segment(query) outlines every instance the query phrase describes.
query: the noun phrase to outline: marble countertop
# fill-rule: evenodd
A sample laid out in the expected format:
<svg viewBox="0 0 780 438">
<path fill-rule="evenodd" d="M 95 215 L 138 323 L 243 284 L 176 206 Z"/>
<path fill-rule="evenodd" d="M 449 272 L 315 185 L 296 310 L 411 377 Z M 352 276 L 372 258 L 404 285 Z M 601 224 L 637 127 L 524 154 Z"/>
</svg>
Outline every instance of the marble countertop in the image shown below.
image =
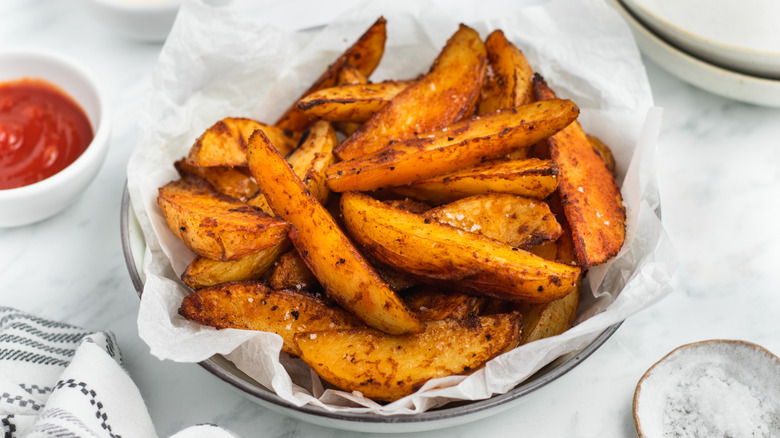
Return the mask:
<svg viewBox="0 0 780 438">
<path fill-rule="evenodd" d="M 672 76 L 649 60 L 645 60 L 655 102 L 666 110 L 657 157 L 665 227 L 679 253 L 680 263 L 671 296 L 626 321 L 608 342 L 573 371 L 528 396 L 516 407 L 482 420 L 454 428 L 414 434 L 420 437 L 500 436 L 595 437 L 636 437 L 631 411 L 632 398 L 636 382 L 649 367 L 671 350 L 685 343 L 720 338 L 747 340 L 780 354 L 780 322 L 780 227 L 776 226 L 780 212 L 780 148 L 780 110 L 739 103 L 702 91 Z M 108 92 L 114 118 L 110 152 L 96 180 L 76 203 L 57 216 L 36 225 L 0 230 L 0 304 L 94 330 L 114 331 L 124 355 L 126 369 L 141 391 L 159 435 L 166 436 L 197 423 L 215 423 L 242 436 L 299 436 L 336 437 L 369 435 L 328 429 L 289 418 L 248 401 L 199 366 L 156 360 L 138 336 L 136 324 L 138 300 L 125 265 L 119 234 L 119 215 L 126 165 L 136 141 L 135 122 L 145 88 L 161 46 L 122 40 L 94 21 L 77 3 L 52 0 L 5 0 L 0 3 L 0 47 L 33 47 L 59 51 L 90 67 Z M 336 12 L 321 6 L 297 7 L 294 3 L 264 1 L 266 14 L 282 27 L 300 28 L 328 21 Z M 301 13 L 293 19 L 285 8 L 294 8 Z"/>
</svg>

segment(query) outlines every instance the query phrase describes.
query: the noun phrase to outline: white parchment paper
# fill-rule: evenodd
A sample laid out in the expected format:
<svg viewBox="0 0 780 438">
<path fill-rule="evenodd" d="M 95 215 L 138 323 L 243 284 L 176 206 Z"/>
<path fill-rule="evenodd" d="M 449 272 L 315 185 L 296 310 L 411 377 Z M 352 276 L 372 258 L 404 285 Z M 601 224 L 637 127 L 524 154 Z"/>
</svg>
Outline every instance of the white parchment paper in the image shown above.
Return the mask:
<svg viewBox="0 0 780 438">
<path fill-rule="evenodd" d="M 663 111 L 654 107 L 644 68 L 629 30 L 612 9 L 599 0 L 556 0 L 539 5 L 502 10 L 498 18 L 467 22 L 484 36 L 498 27 L 515 43 L 561 97 L 571 98 L 581 107 L 580 121 L 588 132 L 597 135 L 613 148 L 628 215 L 628 236 L 622 252 L 609 264 L 590 270 L 575 327 L 564 334 L 522 346 L 489 362 L 486 367 L 469 376 L 455 376 L 429 381 L 418 393 L 384 406 L 353 394 L 323 389 L 302 361 L 282 355 L 280 362 L 281 338 L 273 334 L 230 329 L 218 331 L 183 319 L 176 312 L 187 291 L 178 278 L 194 255 L 171 234 L 156 204 L 157 188 L 178 177 L 171 163 L 184 156 L 196 138 L 208 127 L 225 116 L 250 117 L 271 124 L 333 60 L 383 14 L 388 20 L 388 39 L 385 54 L 372 80 L 411 78 L 427 70 L 458 24 L 446 11 L 429 2 L 369 2 L 321 30 L 298 33 L 282 31 L 257 16 L 223 7 L 215 9 L 196 0 L 185 4 L 162 51 L 139 122 L 140 140 L 128 164 L 128 189 L 148 246 L 144 263 L 145 285 L 138 318 L 139 333 L 157 358 L 194 363 L 222 353 L 254 379 L 294 405 L 313 404 L 329 410 L 389 414 L 421 412 L 455 399 L 475 400 L 506 392 L 560 355 L 585 348 L 603 330 L 655 302 L 670 292 L 668 284 L 675 267 L 675 255 L 659 219 L 660 207 L 655 181 L 654 155 Z"/>
</svg>

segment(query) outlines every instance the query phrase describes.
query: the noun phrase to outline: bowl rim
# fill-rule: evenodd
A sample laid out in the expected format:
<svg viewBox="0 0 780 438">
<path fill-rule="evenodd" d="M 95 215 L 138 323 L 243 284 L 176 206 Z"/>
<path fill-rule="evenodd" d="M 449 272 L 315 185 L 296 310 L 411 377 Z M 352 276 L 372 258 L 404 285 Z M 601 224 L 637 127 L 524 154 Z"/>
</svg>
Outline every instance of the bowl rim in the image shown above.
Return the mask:
<svg viewBox="0 0 780 438">
<path fill-rule="evenodd" d="M 0 190 L 0 202 L 5 201 L 17 200 L 35 196 L 55 190 L 59 187 L 76 178 L 81 174 L 88 171 L 89 166 L 95 162 L 100 161 L 108 147 L 109 141 L 111 117 L 111 110 L 104 92 L 96 78 L 85 66 L 71 58 L 52 51 L 43 49 L 13 48 L 0 50 L 0 61 L 9 58 L 13 59 L 30 58 L 49 63 L 54 69 L 67 70 L 79 76 L 96 100 L 97 104 L 97 120 L 87 117 L 93 128 L 93 138 L 80 156 L 62 170 L 40 181 L 20 187 Z M 27 78 L 31 79 L 42 80 L 55 86 L 59 91 L 64 93 L 83 110 L 83 103 L 70 94 L 59 84 L 52 80 L 38 77 L 35 73 L 18 78 L 0 81 L 4 83 Z"/>
<path fill-rule="evenodd" d="M 203 368 L 218 378 L 228 383 L 238 390 L 278 407 L 317 417 L 354 423 L 373 424 L 403 423 L 410 424 L 449 419 L 478 413 L 504 405 L 538 389 L 566 374 L 585 360 L 606 342 L 622 324 L 623 320 L 606 328 L 588 345 L 566 361 L 545 372 L 555 361 L 547 365 L 506 393 L 494 395 L 486 399 L 460 402 L 454 406 L 447 404 L 441 407 L 414 414 L 381 415 L 358 413 L 332 412 L 316 406 L 308 405 L 298 406 L 280 398 L 272 391 L 259 384 L 251 385 L 221 367 L 211 358 L 197 363 Z M 131 221 L 135 218 L 126 181 L 123 191 L 120 212 L 120 229 L 123 252 L 128 271 L 139 299 L 143 292 L 144 282 L 138 269 L 131 245 Z"/>
<path fill-rule="evenodd" d="M 632 414 L 636 430 L 639 438 L 651 438 L 643 433 L 640 419 L 641 415 L 639 411 L 639 403 L 643 386 L 658 367 L 662 365 L 673 356 L 685 350 L 696 349 L 713 345 L 729 344 L 741 348 L 748 348 L 759 351 L 767 355 L 770 360 L 774 360 L 780 368 L 780 358 L 765 347 L 745 340 L 723 339 L 709 339 L 685 344 L 675 348 L 653 364 L 647 370 L 642 376 L 637 383 L 632 400 Z"/>
</svg>

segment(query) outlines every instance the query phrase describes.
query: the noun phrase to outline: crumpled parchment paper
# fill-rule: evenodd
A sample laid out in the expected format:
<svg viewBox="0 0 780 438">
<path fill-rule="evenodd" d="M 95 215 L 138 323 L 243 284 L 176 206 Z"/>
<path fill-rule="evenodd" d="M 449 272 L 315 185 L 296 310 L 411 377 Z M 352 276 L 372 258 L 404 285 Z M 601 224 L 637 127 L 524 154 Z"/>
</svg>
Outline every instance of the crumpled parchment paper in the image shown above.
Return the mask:
<svg viewBox="0 0 780 438">
<path fill-rule="evenodd" d="M 581 108 L 580 122 L 589 133 L 597 135 L 613 148 L 628 215 L 628 235 L 623 250 L 611 263 L 590 270 L 575 327 L 561 335 L 529 344 L 498 357 L 470 376 L 454 376 L 432 380 L 416 393 L 386 406 L 343 391 L 325 390 L 303 362 L 283 354 L 280 361 L 281 338 L 273 334 L 230 329 L 219 331 L 184 320 L 176 312 L 187 291 L 178 278 L 194 255 L 171 234 L 156 204 L 157 188 L 178 177 L 171 163 L 184 156 L 196 138 L 208 127 L 225 116 L 250 117 L 271 124 L 337 56 L 382 14 L 388 19 L 388 38 L 385 56 L 371 80 L 412 78 L 426 71 L 458 24 L 445 10 L 430 2 L 370 2 L 344 15 L 342 19 L 318 30 L 292 33 L 278 29 L 258 16 L 223 7 L 211 7 L 197 0 L 185 4 L 162 51 L 139 122 L 140 140 L 128 164 L 128 189 L 147 244 L 144 262 L 145 285 L 138 318 L 139 333 L 157 358 L 193 363 L 221 353 L 254 379 L 294 405 L 312 404 L 334 411 L 392 414 L 421 412 L 454 400 L 475 400 L 508 391 L 558 356 L 584 348 L 608 327 L 653 304 L 671 291 L 668 283 L 676 265 L 675 254 L 660 222 L 660 205 L 655 182 L 654 156 L 663 111 L 654 107 L 644 68 L 629 30 L 612 9 L 600 0 L 556 0 L 540 5 L 503 10 L 498 18 L 466 23 L 486 37 L 493 29 L 502 29 L 560 96 L 573 99 Z"/>
</svg>

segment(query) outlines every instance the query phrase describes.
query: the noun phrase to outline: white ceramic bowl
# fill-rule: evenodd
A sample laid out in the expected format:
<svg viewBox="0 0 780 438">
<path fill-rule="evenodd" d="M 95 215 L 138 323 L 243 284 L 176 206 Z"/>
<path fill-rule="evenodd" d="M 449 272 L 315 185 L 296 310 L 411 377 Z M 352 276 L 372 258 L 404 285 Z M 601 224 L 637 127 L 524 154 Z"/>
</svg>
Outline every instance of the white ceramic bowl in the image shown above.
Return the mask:
<svg viewBox="0 0 780 438">
<path fill-rule="evenodd" d="M 761 2 L 716 2 L 712 0 L 687 0 L 683 2 L 668 2 L 644 0 L 621 0 L 630 11 L 647 27 L 673 45 L 692 55 L 718 66 L 741 73 L 774 79 L 780 79 L 780 31 L 778 31 L 777 22 L 780 7 L 768 7 L 776 0 L 765 0 Z M 765 7 L 761 9 L 762 3 L 766 3 Z"/>
<path fill-rule="evenodd" d="M 72 60 L 52 52 L 19 49 L 0 51 L 0 83 L 28 77 L 42 79 L 56 85 L 76 101 L 85 112 L 92 126 L 94 138 L 83 154 L 63 170 L 39 182 L 18 188 L 0 190 L 0 227 L 12 227 L 34 223 L 52 216 L 69 206 L 81 195 L 97 174 L 106 156 L 109 141 L 110 121 L 109 109 L 96 81 L 87 70 Z"/>
<path fill-rule="evenodd" d="M 165 40 L 174 22 L 182 1 L 178 0 L 82 0 L 83 4 L 96 19 L 112 31 L 126 38 L 138 41 L 149 42 L 161 42 Z"/>
<path fill-rule="evenodd" d="M 710 437 L 733 436 L 780 436 L 780 359 L 761 346 L 744 341 L 726 340 L 709 340 L 681 346 L 670 353 L 650 368 L 640 380 L 635 391 L 633 406 L 635 425 L 640 438 L 676 436 L 705 436 Z"/>
<path fill-rule="evenodd" d="M 620 0 L 608 0 L 628 24 L 642 53 L 657 63 L 672 74 L 689 83 L 715 94 L 744 102 L 773 107 L 780 107 L 780 80 L 762 78 L 745 74 L 722 68 L 690 55 L 665 41 L 644 25 L 636 18 Z"/>
</svg>

